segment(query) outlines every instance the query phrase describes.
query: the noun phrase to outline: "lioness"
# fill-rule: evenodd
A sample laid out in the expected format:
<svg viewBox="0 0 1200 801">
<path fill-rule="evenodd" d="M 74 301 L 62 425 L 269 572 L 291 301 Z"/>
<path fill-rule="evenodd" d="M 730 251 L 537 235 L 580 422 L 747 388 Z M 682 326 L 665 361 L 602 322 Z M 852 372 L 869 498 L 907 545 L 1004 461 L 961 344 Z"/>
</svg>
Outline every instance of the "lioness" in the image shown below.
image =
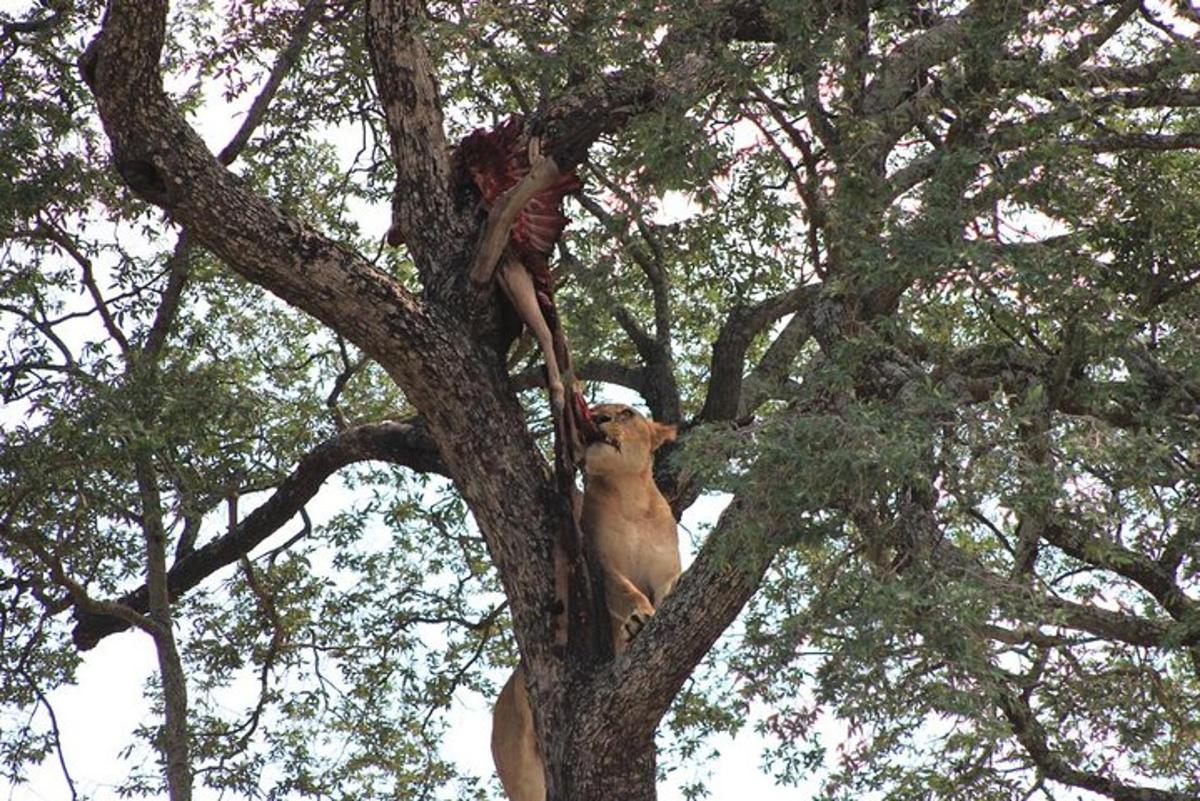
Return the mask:
<svg viewBox="0 0 1200 801">
<path fill-rule="evenodd" d="M 676 524 L 669 505 L 655 485 L 652 475 L 653 452 L 676 436 L 676 427 L 648 420 L 624 404 L 604 404 L 593 408 L 593 419 L 604 437 L 587 445 L 584 465 L 586 480 L 581 519 L 582 530 L 595 549 L 605 575 L 605 592 L 615 650 L 619 653 L 642 628 L 674 584 L 681 571 Z M 498 696 L 493 717 L 492 752 L 500 780 L 510 801 L 545 801 L 544 767 L 538 752 L 523 670 L 518 666 Z"/>
</svg>

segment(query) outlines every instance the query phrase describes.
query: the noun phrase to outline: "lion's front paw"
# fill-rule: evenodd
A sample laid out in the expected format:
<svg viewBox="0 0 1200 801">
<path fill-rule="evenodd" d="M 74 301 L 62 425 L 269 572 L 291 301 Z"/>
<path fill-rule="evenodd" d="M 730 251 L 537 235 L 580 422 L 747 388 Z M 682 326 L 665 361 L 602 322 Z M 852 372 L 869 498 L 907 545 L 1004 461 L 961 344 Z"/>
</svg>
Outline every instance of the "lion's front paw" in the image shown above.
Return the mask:
<svg viewBox="0 0 1200 801">
<path fill-rule="evenodd" d="M 636 609 L 631 612 L 622 625 L 622 631 L 625 644 L 629 643 L 645 626 L 649 622 L 650 618 L 653 614 L 653 609 L 638 610 Z"/>
</svg>

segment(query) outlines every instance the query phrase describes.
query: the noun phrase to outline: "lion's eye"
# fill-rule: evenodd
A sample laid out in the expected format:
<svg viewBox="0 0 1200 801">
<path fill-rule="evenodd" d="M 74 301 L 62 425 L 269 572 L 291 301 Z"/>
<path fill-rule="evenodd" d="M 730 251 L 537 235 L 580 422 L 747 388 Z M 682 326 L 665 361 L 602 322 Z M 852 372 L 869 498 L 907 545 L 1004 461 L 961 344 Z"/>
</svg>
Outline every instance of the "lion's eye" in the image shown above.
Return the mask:
<svg viewBox="0 0 1200 801">
<path fill-rule="evenodd" d="M 633 417 L 635 413 L 632 409 L 623 409 L 619 415 L 621 419 L 629 419 Z"/>
</svg>

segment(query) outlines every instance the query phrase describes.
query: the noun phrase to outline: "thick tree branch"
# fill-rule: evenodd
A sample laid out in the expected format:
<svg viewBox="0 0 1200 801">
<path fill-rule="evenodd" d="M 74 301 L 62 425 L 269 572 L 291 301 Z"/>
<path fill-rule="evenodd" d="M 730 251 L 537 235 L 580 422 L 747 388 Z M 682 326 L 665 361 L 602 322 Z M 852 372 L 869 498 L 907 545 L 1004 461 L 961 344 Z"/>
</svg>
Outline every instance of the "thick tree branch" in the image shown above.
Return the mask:
<svg viewBox="0 0 1200 801">
<path fill-rule="evenodd" d="M 735 418 L 742 401 L 742 389 L 746 353 L 753 339 L 771 323 L 788 314 L 805 314 L 802 310 L 818 296 L 821 290 L 820 285 L 803 285 L 762 301 L 752 306 L 740 306 L 731 310 L 714 344 L 706 398 L 698 419 L 704 421 L 730 420 Z"/>
<path fill-rule="evenodd" d="M 589 689 L 588 708 L 597 711 L 588 725 L 627 733 L 633 737 L 651 734 L 687 677 L 756 591 L 765 572 L 779 549 L 788 526 L 786 519 L 773 518 L 736 497 L 723 514 L 696 558 L 649 623 Z"/>
<path fill-rule="evenodd" d="M 1193 632 L 1190 639 L 1179 636 L 1177 626 L 1168 619 L 1151 619 L 1070 601 L 1053 596 L 1045 598 L 1043 602 L 1054 615 L 1045 625 L 1060 625 L 1102 638 L 1145 648 L 1170 649 L 1197 644 L 1200 640 L 1200 632 Z M 1003 591 L 1021 594 L 1016 585 L 1005 587 Z M 997 589 L 1001 589 L 1004 580 L 996 577 Z"/>
<path fill-rule="evenodd" d="M 642 393 L 654 418 L 659 421 L 676 424 L 682 422 L 682 406 L 674 374 L 674 366 L 669 347 L 656 337 L 649 334 L 625 307 L 614 306 L 613 316 L 632 341 L 644 365 Z M 665 487 L 664 492 L 668 498 L 674 497 Z"/>
<path fill-rule="evenodd" d="M 165 759 L 167 784 L 170 801 L 191 801 L 193 780 L 188 717 L 187 684 L 175 637 L 166 563 L 167 534 L 163 520 L 161 495 L 158 486 L 158 476 L 149 451 L 140 449 L 133 457 L 141 513 L 140 524 L 145 538 L 147 614 L 154 623 L 152 631 L 161 683 L 164 722 L 161 732 L 161 748 Z"/>
<path fill-rule="evenodd" d="M 1104 795 L 1117 801 L 1188 801 L 1193 798 L 1190 794 L 1181 793 L 1153 788 L 1129 785 L 1112 778 L 1079 770 L 1050 748 L 1046 731 L 1037 719 L 1028 702 L 1023 698 L 1004 689 L 997 689 L 995 693 L 996 699 L 1017 738 L 1039 770 L 1049 778 L 1060 783 L 1089 790 Z"/>
<path fill-rule="evenodd" d="M 166 579 L 170 597 L 176 599 L 221 568 L 237 561 L 285 524 L 315 495 L 328 477 L 345 466 L 362 461 L 377 460 L 405 466 L 421 472 L 448 473 L 434 443 L 420 423 L 390 422 L 362 425 L 348 429 L 323 443 L 299 461 L 296 467 L 278 486 L 270 498 L 248 515 L 230 532 L 185 555 L 172 566 Z M 118 618 L 82 607 L 77 608 L 73 641 L 82 651 L 92 648 L 105 636 L 129 628 L 128 616 Z M 145 613 L 149 607 L 148 589 L 144 586 L 127 594 L 117 603 L 122 607 Z"/>
<path fill-rule="evenodd" d="M 999 5 L 982 0 L 976 0 L 956 15 L 944 19 L 937 24 L 912 35 L 885 55 L 875 78 L 867 85 L 862 110 L 869 115 L 882 113 L 894 109 L 910 95 L 918 77 L 927 70 L 962 53 L 965 45 L 970 41 L 975 29 L 991 16 L 1001 14 L 1002 18 L 990 22 L 1012 24 L 1040 3 L 1027 0 Z M 998 46 L 1000 37 L 993 33 L 992 42 Z"/>
<path fill-rule="evenodd" d="M 918 532 L 918 536 L 933 544 L 932 558 L 927 561 L 927 566 L 955 581 L 966 581 L 985 588 L 997 598 L 1011 598 L 1021 606 L 1035 610 L 1044 609 L 1049 613 L 1046 619 L 1033 619 L 1028 622 L 1040 626 L 1059 626 L 1078 630 L 1106 639 L 1146 648 L 1176 649 L 1200 643 L 1200 630 L 1180 630 L 1180 624 L 1168 618 L 1161 619 L 1140 617 L 1076 602 L 1037 591 L 1029 586 L 998 575 L 979 564 L 973 556 L 934 532 Z"/>
<path fill-rule="evenodd" d="M 1124 577 L 1146 590 L 1175 619 L 1195 626 L 1200 634 L 1200 612 L 1195 601 L 1187 597 L 1175 582 L 1170 572 L 1149 557 L 1122 547 L 1116 543 L 1089 536 L 1066 520 L 1047 520 L 1042 530 L 1042 537 L 1074 558 Z"/>
<path fill-rule="evenodd" d="M 1142 0 L 1124 0 L 1114 13 L 1099 26 L 1096 31 L 1083 37 L 1075 48 L 1061 59 L 1061 63 L 1065 66 L 1072 69 L 1078 68 L 1086 62 L 1102 47 L 1106 44 L 1140 7 Z"/>
<path fill-rule="evenodd" d="M 1114 134 L 1090 138 L 1068 139 L 1067 144 L 1094 153 L 1107 153 L 1131 150 L 1160 151 L 1168 151 L 1200 149 L 1200 132 L 1187 132 L 1175 134 L 1150 134 L 1146 133 Z"/>
<path fill-rule="evenodd" d="M 752 414 L 768 399 L 789 394 L 797 388 L 795 384 L 788 385 L 788 374 L 800 351 L 811 337 L 812 320 L 809 315 L 799 311 L 788 322 L 771 343 L 757 364 L 744 380 L 741 399 L 735 419 L 740 419 Z"/>
<path fill-rule="evenodd" d="M 143 346 L 143 352 L 153 357 L 161 352 L 171 331 L 188 276 L 191 245 L 185 229 L 180 231 L 171 255 L 167 260 L 168 277 L 161 300 Z"/>
<path fill-rule="evenodd" d="M 140 3 L 116 0 L 110 4 L 103 30 L 81 59 L 84 76 L 95 93 L 102 121 L 112 143 L 115 166 L 135 192 L 164 209 L 223 260 L 245 276 L 353 338 L 369 351 L 390 345 L 394 370 L 397 345 L 409 344 L 426 329 L 416 302 L 390 277 L 305 224 L 284 217 L 271 203 L 253 194 L 214 158 L 164 93 L 157 65 L 164 32 L 166 3 L 162 0 Z M 412 353 L 402 370 L 407 374 L 420 374 L 424 360 Z"/>
<path fill-rule="evenodd" d="M 393 244 L 406 243 L 428 284 L 435 271 L 448 264 L 461 266 L 466 230 L 453 202 L 451 165 L 433 63 L 424 42 L 422 28 L 427 20 L 422 0 L 370 0 L 367 5 L 367 40 L 375 81 L 384 109 L 396 178 L 389 241 Z"/>
<path fill-rule="evenodd" d="M 1174 51 L 1163 57 L 1143 64 L 1110 66 L 1094 66 L 1084 65 L 1073 75 L 1074 79 L 1090 87 L 1143 86 L 1161 81 L 1164 73 L 1176 72 L 1184 74 L 1193 74 L 1200 70 L 1200 62 L 1195 53 L 1180 49 Z"/>
</svg>

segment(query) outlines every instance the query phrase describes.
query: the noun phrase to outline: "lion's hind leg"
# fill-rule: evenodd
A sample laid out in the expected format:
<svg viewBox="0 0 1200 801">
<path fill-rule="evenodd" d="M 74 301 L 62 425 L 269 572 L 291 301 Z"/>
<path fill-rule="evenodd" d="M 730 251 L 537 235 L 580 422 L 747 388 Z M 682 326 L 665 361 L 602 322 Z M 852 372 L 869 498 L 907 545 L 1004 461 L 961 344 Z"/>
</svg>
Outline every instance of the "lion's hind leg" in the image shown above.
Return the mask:
<svg viewBox="0 0 1200 801">
<path fill-rule="evenodd" d="M 523 669 L 518 667 L 505 684 L 497 700 L 494 711 L 491 744 L 495 765 L 506 795 L 512 801 L 545 801 L 546 794 L 543 763 L 538 752 L 532 714 L 527 693 Z"/>
</svg>

